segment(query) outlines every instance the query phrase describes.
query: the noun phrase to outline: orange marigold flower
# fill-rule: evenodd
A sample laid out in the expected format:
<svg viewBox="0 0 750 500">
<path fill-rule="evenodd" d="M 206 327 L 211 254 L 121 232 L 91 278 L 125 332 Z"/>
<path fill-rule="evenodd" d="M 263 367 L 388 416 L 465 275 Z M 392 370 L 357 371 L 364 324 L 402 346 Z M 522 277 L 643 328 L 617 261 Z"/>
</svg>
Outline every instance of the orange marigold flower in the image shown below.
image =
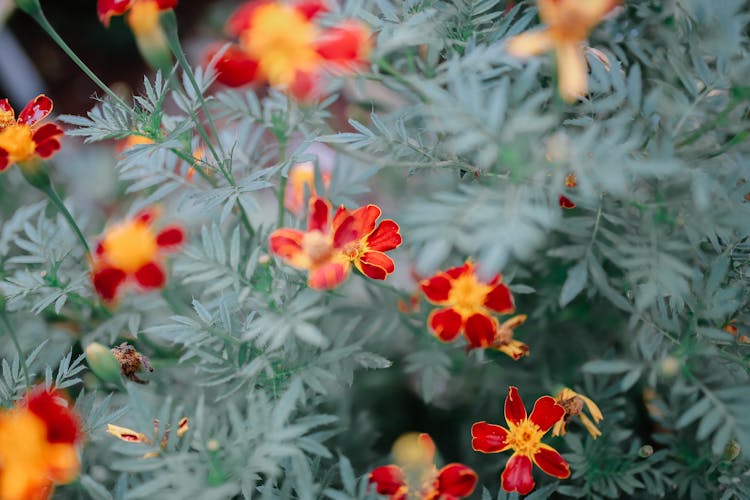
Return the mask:
<svg viewBox="0 0 750 500">
<path fill-rule="evenodd" d="M 152 228 L 152 224 L 157 214 L 155 210 L 146 210 L 141 212 L 134 218 L 109 228 L 97 246 L 94 258 L 92 280 L 96 290 L 103 300 L 110 302 L 116 299 L 121 286 L 131 278 L 145 290 L 163 288 L 166 281 L 166 275 L 162 265 L 162 253 L 177 249 L 185 240 L 184 230 L 178 226 L 170 226 L 155 234 Z"/>
<path fill-rule="evenodd" d="M 451 463 L 438 470 L 434 464 L 435 444 L 428 434 L 422 433 L 417 436 L 406 435 L 399 439 L 394 447 L 394 454 L 401 465 L 390 465 L 378 467 L 372 471 L 369 477 L 369 483 L 375 484 L 377 493 L 389 496 L 390 500 L 456 500 L 471 495 L 477 483 L 477 475 L 471 468 L 459 463 Z M 399 453 L 398 447 L 407 448 L 405 452 Z"/>
<path fill-rule="evenodd" d="M 485 348 L 492 347 L 497 338 L 499 323 L 490 313 L 511 314 L 515 309 L 513 298 L 509 288 L 502 281 L 502 276 L 498 274 L 488 282 L 482 282 L 476 274 L 475 264 L 467 260 L 462 266 L 452 268 L 437 274 L 421 283 L 421 288 L 429 302 L 444 307 L 431 312 L 428 319 L 429 328 L 444 342 L 452 342 L 463 332 L 472 348 Z M 503 340 L 507 341 L 507 331 L 503 331 Z M 510 330 L 515 326 L 508 325 Z"/>
<path fill-rule="evenodd" d="M 97 11 L 100 21 L 108 27 L 112 16 L 120 16 L 131 10 L 130 16 L 135 16 L 134 22 L 129 21 L 135 32 L 138 28 L 145 30 L 149 28 L 153 29 L 155 24 L 159 23 L 158 12 L 174 8 L 177 4 L 179 0 L 98 0 L 97 7 Z M 157 15 L 144 16 L 145 12 L 156 11 Z"/>
<path fill-rule="evenodd" d="M 598 406 L 589 398 L 566 387 L 559 392 L 555 398 L 558 403 L 565 409 L 565 416 L 553 426 L 552 436 L 566 435 L 566 427 L 571 417 L 578 416 L 586 429 L 594 439 L 602 435 L 602 432 L 598 429 L 597 424 L 604 418 Z M 591 415 L 591 419 L 583 413 L 584 406 Z"/>
<path fill-rule="evenodd" d="M 565 101 L 572 102 L 588 92 L 588 71 L 582 44 L 587 39 L 590 32 L 615 6 L 619 4 L 619 0 L 537 0 L 540 18 L 547 27 L 521 34 L 509 39 L 507 47 L 509 53 L 518 57 L 527 57 L 551 50 L 556 52 L 559 77 L 559 91 Z"/>
<path fill-rule="evenodd" d="M 60 137 L 63 133 L 62 129 L 54 123 L 47 123 L 40 126 L 40 122 L 50 114 L 53 108 L 53 101 L 45 95 L 40 95 L 27 104 L 16 119 L 14 110 L 10 105 L 8 99 L 0 99 L 0 173 L 16 163 L 28 161 L 35 157 L 50 158 L 60 147 Z"/>
<path fill-rule="evenodd" d="M 370 32 L 364 25 L 351 21 L 329 28 L 318 27 L 314 19 L 328 8 L 322 1 L 304 0 L 287 4 L 268 0 L 253 0 L 242 5 L 228 20 L 226 30 L 230 36 L 237 38 L 239 43 L 230 47 L 216 62 L 217 80 L 229 86 L 239 86 L 251 83 L 266 83 L 284 90 L 301 100 L 320 97 L 323 72 L 328 69 L 354 69 L 365 61 L 370 49 Z M 209 50 L 209 57 L 215 55 L 218 47 Z"/>
<path fill-rule="evenodd" d="M 288 180 L 284 196 L 284 204 L 287 210 L 296 215 L 298 215 L 303 211 L 306 191 L 312 196 L 318 196 L 315 186 L 315 166 L 312 162 L 308 161 L 293 165 L 289 171 Z M 332 178 L 332 173 L 328 170 L 321 169 L 320 173 L 324 187 L 328 188 Z"/>
<path fill-rule="evenodd" d="M 505 401 L 504 413 L 508 428 L 482 421 L 472 425 L 472 448 L 476 451 L 484 453 L 497 453 L 512 449 L 513 453 L 507 462 L 501 477 L 503 490 L 510 492 L 516 491 L 524 496 L 533 490 L 535 484 L 532 474 L 532 463 L 537 465 L 547 474 L 562 479 L 570 476 L 569 465 L 555 449 L 541 442 L 542 436 L 565 416 L 565 409 L 550 396 L 545 396 L 538 398 L 529 417 L 516 387 L 511 386 Z"/>
<path fill-rule="evenodd" d="M 559 207 L 566 209 L 572 209 L 576 207 L 576 204 L 564 195 L 559 195 Z M 565 186 L 568 188 L 573 188 L 577 186 L 577 179 L 575 175 L 571 173 L 566 176 L 565 181 Z"/>
<path fill-rule="evenodd" d="M 80 464 L 76 447 L 82 439 L 83 435 L 80 419 L 68 406 L 62 394 L 58 392 L 51 392 L 40 386 L 31 391 L 25 398 L 12 409 L 0 412 L 0 497 L 4 500 L 23 500 L 46 499 L 51 497 L 55 484 L 62 484 L 70 482 L 79 474 Z"/>
</svg>

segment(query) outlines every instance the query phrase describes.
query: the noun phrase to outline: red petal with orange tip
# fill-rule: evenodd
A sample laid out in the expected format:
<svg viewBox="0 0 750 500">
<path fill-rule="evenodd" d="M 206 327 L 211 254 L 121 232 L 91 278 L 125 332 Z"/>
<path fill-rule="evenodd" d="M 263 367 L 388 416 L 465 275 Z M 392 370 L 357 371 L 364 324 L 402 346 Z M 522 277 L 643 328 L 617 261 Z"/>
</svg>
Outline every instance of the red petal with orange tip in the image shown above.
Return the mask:
<svg viewBox="0 0 750 500">
<path fill-rule="evenodd" d="M 440 274 L 422 282 L 421 282 L 420 286 L 427 299 L 431 302 L 437 304 L 441 304 L 448 300 L 452 286 L 452 281 L 444 275 Z"/>
<path fill-rule="evenodd" d="M 359 239 L 359 232 L 357 226 L 357 221 L 351 216 L 349 212 L 340 208 L 336 213 L 332 226 L 334 231 L 333 244 L 335 248 L 341 249 L 348 244 Z"/>
<path fill-rule="evenodd" d="M 45 95 L 41 94 L 27 104 L 18 116 L 18 124 L 23 125 L 25 124 L 31 126 L 48 116 L 51 112 L 53 108 L 53 103 L 51 99 Z"/>
<path fill-rule="evenodd" d="M 536 400 L 534 407 L 530 416 L 530 420 L 539 427 L 542 432 L 547 432 L 556 423 L 564 417 L 565 413 L 564 408 L 555 401 L 555 399 L 550 396 L 543 396 Z"/>
<path fill-rule="evenodd" d="M 310 198 L 309 207 L 308 225 L 307 232 L 317 230 L 325 233 L 328 230 L 331 206 L 325 199 L 317 197 Z"/>
<path fill-rule="evenodd" d="M 400 246 L 402 242 L 402 238 L 399 232 L 400 228 L 396 222 L 389 219 L 387 219 L 382 221 L 367 239 L 367 245 L 370 250 L 387 251 L 392 250 Z"/>
<path fill-rule="evenodd" d="M 445 342 L 453 341 L 460 334 L 463 324 L 463 320 L 460 314 L 451 308 L 436 310 L 431 312 L 428 318 L 428 323 L 433 332 L 437 335 L 439 339 Z"/>
<path fill-rule="evenodd" d="M 506 440 L 508 432 L 504 427 L 482 421 L 473 424 L 471 429 L 472 439 L 472 449 L 479 452 L 486 453 L 497 453 L 507 450 L 510 446 Z"/>
<path fill-rule="evenodd" d="M 271 3 L 269 0 L 251 0 L 241 5 L 229 18 L 226 24 L 225 29 L 226 33 L 234 37 L 239 37 L 243 31 L 251 28 L 253 19 L 256 9 L 264 5 Z"/>
<path fill-rule="evenodd" d="M 316 43 L 316 50 L 327 62 L 344 67 L 351 66 L 363 62 L 370 50 L 370 30 L 360 23 L 354 22 L 348 22 L 339 26 L 331 28 L 325 31 Z"/>
<path fill-rule="evenodd" d="M 488 293 L 485 299 L 484 304 L 486 307 L 501 314 L 507 314 L 512 313 L 515 309 L 512 295 L 509 288 L 504 283 L 499 283 Z"/>
<path fill-rule="evenodd" d="M 508 461 L 504 470 L 501 476 L 502 488 L 506 491 L 510 492 L 515 491 L 523 495 L 527 494 L 533 490 L 535 483 L 532 474 L 532 462 L 530 458 L 526 456 L 517 454 L 513 454 Z"/>
<path fill-rule="evenodd" d="M 351 214 L 355 221 L 355 225 L 357 233 L 357 239 L 365 238 L 375 230 L 377 220 L 381 214 L 381 209 L 376 205 L 370 204 L 354 210 Z"/>
<path fill-rule="evenodd" d="M 231 45 L 214 64 L 214 68 L 217 74 L 217 81 L 225 85 L 232 87 L 238 87 L 253 83 L 257 83 L 260 79 L 258 72 L 258 61 L 249 57 L 239 46 Z M 215 47 L 207 52 L 206 57 L 210 62 L 220 48 Z"/>
<path fill-rule="evenodd" d="M 293 3 L 294 8 L 309 20 L 310 20 L 320 14 L 328 12 L 329 10 L 327 3 L 321 0 L 299 0 Z"/>
<path fill-rule="evenodd" d="M 30 411 L 44 421 L 47 429 L 47 440 L 51 443 L 75 443 L 80 437 L 82 433 L 80 420 L 72 410 L 61 402 L 62 396 L 55 392 L 49 392 L 44 386 L 39 386 L 27 395 L 26 404 Z"/>
<path fill-rule="evenodd" d="M 451 268 L 443 272 L 452 278 L 455 279 L 465 274 L 473 272 L 473 265 L 469 262 L 463 263 L 463 265 Z"/>
<path fill-rule="evenodd" d="M 302 251 L 302 240 L 304 235 L 301 231 L 293 229 L 283 228 L 275 231 L 269 236 L 269 245 L 271 252 L 282 258 L 289 259 Z"/>
<path fill-rule="evenodd" d="M 348 263 L 330 262 L 313 270 L 309 273 L 308 280 L 308 285 L 312 288 L 318 290 L 325 290 L 332 289 L 338 286 L 347 278 L 349 268 Z"/>
<path fill-rule="evenodd" d="M 552 476 L 562 479 L 566 478 L 570 476 L 570 469 L 568 464 L 562 456 L 555 450 L 547 445 L 542 444 L 541 446 L 533 456 L 534 463 L 542 469 L 546 473 Z"/>
<path fill-rule="evenodd" d="M 114 268 L 104 268 L 95 272 L 93 276 L 93 284 L 95 289 L 102 299 L 106 301 L 112 301 L 116 298 L 118 289 L 125 280 L 127 275 L 124 271 Z"/>
<path fill-rule="evenodd" d="M 178 226 L 171 226 L 163 229 L 156 237 L 157 245 L 162 248 L 172 249 L 182 244 L 185 240 L 185 234 L 182 228 Z"/>
<path fill-rule="evenodd" d="M 116 16 L 124 14 L 131 6 L 134 0 L 98 0 L 97 7 L 97 12 L 100 20 L 104 25 L 108 27 L 112 16 Z"/>
<path fill-rule="evenodd" d="M 395 465 L 384 466 L 378 467 L 371 472 L 368 481 L 370 483 L 375 483 L 377 493 L 388 495 L 395 495 L 400 489 L 406 485 L 405 478 L 401 468 Z"/>
<path fill-rule="evenodd" d="M 451 463 L 439 470 L 438 477 L 438 493 L 442 495 L 441 498 L 446 498 L 446 496 L 461 498 L 471 495 L 476 486 L 478 478 L 476 473 L 470 468 L 465 465 L 458 463 Z"/>
<path fill-rule="evenodd" d="M 476 313 L 469 317 L 464 325 L 465 335 L 473 348 L 485 348 L 491 345 L 496 335 L 497 329 L 497 320 L 484 314 Z"/>
<path fill-rule="evenodd" d="M 385 254 L 381 252 L 373 252 L 365 252 L 359 259 L 359 266 L 364 274 L 373 279 L 380 280 L 385 280 L 388 274 L 392 273 L 395 268 L 393 260 Z"/>
<path fill-rule="evenodd" d="M 138 269 L 135 273 L 135 278 L 139 285 L 146 289 L 152 289 L 161 288 L 165 285 L 166 277 L 164 270 L 155 262 L 151 262 Z"/>
<path fill-rule="evenodd" d="M 527 416 L 526 410 L 518 392 L 518 388 L 510 385 L 508 394 L 505 401 L 504 410 L 504 414 L 507 424 L 518 425 L 525 420 L 526 420 Z"/>
<path fill-rule="evenodd" d="M 560 195 L 559 198 L 559 205 L 561 208 L 568 209 L 572 209 L 576 207 L 576 204 L 564 195 Z"/>
</svg>

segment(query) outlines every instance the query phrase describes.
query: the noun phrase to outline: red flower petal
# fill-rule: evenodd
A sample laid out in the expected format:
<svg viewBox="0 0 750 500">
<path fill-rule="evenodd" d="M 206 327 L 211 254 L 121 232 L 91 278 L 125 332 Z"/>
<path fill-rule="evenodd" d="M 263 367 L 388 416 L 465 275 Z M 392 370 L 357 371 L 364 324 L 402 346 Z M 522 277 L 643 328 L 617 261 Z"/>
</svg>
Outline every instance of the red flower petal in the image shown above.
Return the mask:
<svg viewBox="0 0 750 500">
<path fill-rule="evenodd" d="M 54 123 L 47 123 L 35 130 L 32 136 L 33 141 L 38 144 L 43 142 L 51 138 L 59 136 L 64 134 L 64 132 L 59 126 Z"/>
<path fill-rule="evenodd" d="M 496 285 L 487 295 L 484 302 L 485 306 L 490 309 L 501 314 L 511 314 L 515 309 L 512 295 L 509 288 L 502 282 Z"/>
<path fill-rule="evenodd" d="M 525 420 L 526 420 L 527 416 L 526 410 L 518 392 L 518 388 L 510 385 L 508 394 L 505 401 L 504 411 L 504 415 L 507 423 L 511 425 L 518 425 Z"/>
<path fill-rule="evenodd" d="M 568 478 L 570 475 L 570 469 L 568 464 L 562 456 L 557 451 L 545 444 L 541 444 L 541 446 L 534 455 L 533 458 L 534 463 L 542 469 L 547 474 L 562 479 Z"/>
<path fill-rule="evenodd" d="M 510 446 L 506 440 L 508 432 L 504 427 L 482 421 L 473 424 L 471 429 L 472 439 L 472 449 L 479 452 L 486 453 L 497 453 L 507 450 Z"/>
<path fill-rule="evenodd" d="M 458 463 L 451 463 L 442 468 L 438 474 L 438 493 L 442 495 L 449 495 L 453 497 L 460 498 L 471 495 L 475 488 L 478 478 L 476 473 L 470 468 L 465 465 Z"/>
<path fill-rule="evenodd" d="M 330 262 L 319 267 L 311 271 L 308 277 L 308 286 L 317 290 L 325 290 L 332 289 L 338 286 L 347 278 L 349 269 L 348 263 L 336 262 Z"/>
<path fill-rule="evenodd" d="M 6 169 L 10 167 L 9 158 L 8 152 L 0 147 L 0 172 L 2 172 L 6 170 Z"/>
<path fill-rule="evenodd" d="M 559 198 L 559 205 L 561 208 L 568 209 L 572 209 L 576 207 L 576 204 L 564 195 L 560 195 Z"/>
<path fill-rule="evenodd" d="M 535 403 L 529 419 L 544 432 L 546 432 L 565 415 L 565 411 L 563 407 L 556 402 L 555 399 L 550 396 L 541 396 Z"/>
<path fill-rule="evenodd" d="M 339 26 L 331 28 L 325 31 L 317 41 L 316 46 L 317 52 L 326 60 L 331 63 L 344 67 L 353 65 L 364 61 L 370 49 L 370 44 L 369 40 L 370 34 L 369 30 L 363 25 L 357 22 L 347 22 Z"/>
<path fill-rule="evenodd" d="M 317 72 L 303 71 L 297 70 L 292 81 L 287 88 L 288 93 L 299 102 L 308 103 L 314 101 L 323 95 L 323 88 L 321 75 Z"/>
<path fill-rule="evenodd" d="M 497 333 L 497 320 L 493 317 L 479 313 L 475 313 L 467 319 L 464 327 L 465 335 L 472 347 L 477 348 L 485 348 L 491 345 Z"/>
<path fill-rule="evenodd" d="M 113 301 L 116 297 L 119 286 L 125 281 L 127 274 L 122 270 L 110 267 L 101 269 L 95 272 L 93 276 L 93 284 L 95 289 L 102 299 L 108 302 Z"/>
<path fill-rule="evenodd" d="M 294 8 L 309 20 L 312 19 L 318 15 L 329 11 L 327 3 L 322 0 L 299 0 L 293 3 Z"/>
<path fill-rule="evenodd" d="M 145 209 L 141 211 L 136 215 L 135 220 L 140 223 L 150 225 L 157 217 L 159 211 L 155 208 L 148 208 L 150 209 Z"/>
<path fill-rule="evenodd" d="M 440 304 L 447 301 L 452 287 L 452 282 L 449 278 L 442 274 L 439 274 L 431 278 L 422 282 L 420 286 L 427 299 L 434 304 Z"/>
<path fill-rule="evenodd" d="M 334 217 L 332 226 L 334 231 L 334 236 L 333 243 L 335 248 L 341 249 L 348 244 L 357 240 L 358 236 L 357 221 L 350 215 L 348 211 L 339 208 Z"/>
<path fill-rule="evenodd" d="M 404 474 L 398 466 L 393 465 L 384 466 L 378 467 L 372 471 L 369 477 L 369 483 L 375 483 L 377 493 L 381 494 L 392 495 L 396 494 L 402 487 L 406 486 Z"/>
<path fill-rule="evenodd" d="M 350 213 L 355 220 L 358 233 L 357 239 L 363 239 L 375 230 L 375 225 L 378 218 L 381 214 L 381 209 L 375 205 L 370 204 L 359 208 Z"/>
<path fill-rule="evenodd" d="M 383 251 L 381 252 L 392 250 L 400 246 L 402 242 L 402 238 L 399 232 L 400 228 L 396 222 L 387 218 L 381 222 L 374 231 L 367 238 L 367 247 L 372 250 Z"/>
<path fill-rule="evenodd" d="M 179 0 L 156 0 L 158 6 L 161 11 L 173 8 L 177 5 L 178 1 Z"/>
<path fill-rule="evenodd" d="M 108 27 L 112 16 L 123 15 L 130 7 L 134 0 L 98 0 L 97 7 L 97 12 L 100 20 L 104 25 Z"/>
<path fill-rule="evenodd" d="M 502 482 L 502 488 L 506 491 L 510 492 L 515 491 L 523 495 L 527 494 L 533 490 L 535 483 L 532 474 L 532 462 L 530 458 L 526 456 L 518 454 L 513 454 L 507 463 L 501 476 Z"/>
<path fill-rule="evenodd" d="M 49 158 L 57 151 L 61 148 L 60 141 L 55 137 L 46 140 L 40 143 L 36 143 L 35 151 L 37 155 L 43 158 Z"/>
<path fill-rule="evenodd" d="M 51 112 L 53 108 L 52 100 L 48 97 L 42 94 L 40 94 L 26 105 L 19 115 L 17 123 L 21 126 L 25 124 L 31 126 L 48 116 Z"/>
<path fill-rule="evenodd" d="M 162 248 L 172 249 L 182 244 L 185 239 L 185 234 L 182 228 L 178 226 L 170 226 L 163 229 L 156 237 L 157 245 Z"/>
<path fill-rule="evenodd" d="M 151 262 L 138 269 L 135 273 L 135 278 L 139 285 L 146 289 L 152 289 L 161 288 L 165 285 L 166 279 L 165 271 L 155 262 Z"/>
<path fill-rule="evenodd" d="M 429 326 L 441 341 L 448 342 L 453 341 L 459 334 L 463 325 L 463 320 L 460 314 L 451 308 L 436 310 L 431 312 L 428 318 L 428 322 Z"/>
<path fill-rule="evenodd" d="M 472 273 L 473 271 L 473 266 L 470 262 L 466 262 L 461 266 L 453 267 L 443 272 L 448 275 L 452 278 L 455 279 L 465 274 Z"/>
<path fill-rule="evenodd" d="M 323 232 L 327 232 L 329 225 L 331 207 L 329 203 L 324 199 L 316 197 L 311 197 L 309 204 L 309 214 L 307 231 L 317 230 Z"/>
<path fill-rule="evenodd" d="M 238 87 L 253 83 L 258 83 L 261 79 L 258 73 L 258 61 L 249 57 L 240 47 L 232 44 L 213 65 L 217 75 L 217 81 L 225 85 L 233 87 Z M 211 61 L 220 48 L 219 46 L 214 46 L 207 51 L 205 59 Z"/>
<path fill-rule="evenodd" d="M 30 411 L 36 415 L 45 422 L 47 430 L 47 440 L 51 443 L 74 443 L 81 437 L 81 423 L 76 414 L 69 408 L 60 403 L 62 395 L 57 393 L 49 392 L 43 386 L 39 386 L 30 393 L 27 398 L 26 404 Z"/>
<path fill-rule="evenodd" d="M 15 113 L 7 98 L 3 98 L 5 99 L 0 99 L 0 111 L 2 111 L 6 113 L 10 113 L 12 118 L 15 118 Z"/>
<path fill-rule="evenodd" d="M 394 271 L 395 267 L 393 260 L 382 252 L 370 251 L 361 255 L 357 263 L 361 272 L 372 279 L 381 280 L 385 280 L 388 274 L 392 273 Z"/>
<path fill-rule="evenodd" d="M 251 28 L 251 27 L 256 9 L 264 5 L 271 3 L 269 0 L 251 0 L 241 5 L 229 18 L 224 29 L 230 36 L 239 37 L 242 32 Z"/>
<path fill-rule="evenodd" d="M 418 443 L 422 450 L 421 457 L 424 461 L 432 463 L 436 452 L 435 444 L 429 434 L 425 433 L 420 433 L 418 436 Z"/>
</svg>

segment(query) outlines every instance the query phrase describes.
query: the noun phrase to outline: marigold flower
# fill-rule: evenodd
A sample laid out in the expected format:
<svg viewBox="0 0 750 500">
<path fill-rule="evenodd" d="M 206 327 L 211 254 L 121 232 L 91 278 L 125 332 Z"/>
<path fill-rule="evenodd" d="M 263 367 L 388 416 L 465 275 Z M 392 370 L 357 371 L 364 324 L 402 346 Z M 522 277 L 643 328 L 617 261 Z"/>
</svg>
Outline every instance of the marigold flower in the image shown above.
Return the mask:
<svg viewBox="0 0 750 500">
<path fill-rule="evenodd" d="M 578 416 L 586 429 L 594 439 L 602 435 L 596 424 L 598 424 L 604 418 L 598 406 L 589 398 L 566 387 L 559 392 L 555 398 L 558 404 L 562 406 L 565 410 L 565 416 L 553 426 L 552 436 L 566 435 L 566 427 L 571 417 Z M 588 410 L 592 419 L 583 413 L 584 405 Z"/>
<path fill-rule="evenodd" d="M 508 53 L 518 57 L 527 57 L 551 50 L 556 51 L 560 94 L 565 101 L 572 102 L 588 92 L 588 71 L 582 44 L 587 39 L 590 32 L 615 6 L 619 4 L 619 0 L 537 0 L 540 18 L 547 27 L 520 34 L 510 39 L 507 45 Z"/>
<path fill-rule="evenodd" d="M 106 432 L 125 442 L 152 445 L 154 441 L 145 434 L 128 428 L 119 426 L 112 424 L 108 424 Z M 187 417 L 182 417 L 178 423 L 177 437 L 180 438 L 189 430 L 189 422 Z M 161 450 L 165 449 L 169 439 L 171 429 L 168 424 L 159 442 Z M 154 440 L 158 440 L 160 433 L 160 423 L 158 419 L 154 419 L 154 427 L 153 434 Z M 160 453 L 156 451 L 146 453 L 141 457 L 145 459 L 156 457 Z"/>
<path fill-rule="evenodd" d="M 313 19 L 328 9 L 324 3 L 312 0 L 294 2 L 289 4 L 267 0 L 253 0 L 242 5 L 228 20 L 226 28 L 229 35 L 238 39 L 238 45 L 233 45 L 216 61 L 217 79 L 226 85 L 233 86 L 266 82 L 275 87 L 281 88 L 302 100 L 318 97 L 321 92 L 322 73 L 327 69 L 345 69 L 355 67 L 365 61 L 370 49 L 370 32 L 364 25 L 351 21 L 329 28 L 320 28 Z M 209 56 L 214 55 L 218 49 L 209 50 Z"/>
<path fill-rule="evenodd" d="M 97 12 L 100 20 L 104 25 L 108 27 L 112 16 L 123 15 L 130 10 L 130 14 L 134 19 L 129 19 L 129 22 L 135 31 L 153 29 L 158 22 L 158 13 L 162 11 L 174 8 L 177 4 L 179 0 L 98 0 L 97 7 Z M 152 12 L 156 12 L 156 15 L 145 15 Z"/>
<path fill-rule="evenodd" d="M 318 196 L 315 184 L 315 166 L 312 162 L 308 161 L 294 164 L 289 172 L 287 185 L 284 196 L 284 204 L 287 210 L 294 214 L 299 215 L 304 208 L 305 194 L 306 189 L 311 196 Z M 332 173 L 328 170 L 321 169 L 320 173 L 324 187 L 328 188 L 332 178 Z"/>
<path fill-rule="evenodd" d="M 535 485 L 532 473 L 532 462 L 549 475 L 562 479 L 570 476 L 569 465 L 555 449 L 541 442 L 542 436 L 565 416 L 565 409 L 550 396 L 541 396 L 535 403 L 531 415 L 527 417 L 526 409 L 519 395 L 517 387 L 511 386 L 505 401 L 504 413 L 508 428 L 482 421 L 472 425 L 472 448 L 476 451 L 484 453 L 497 453 L 512 449 L 513 453 L 507 462 L 501 477 L 503 490 L 510 492 L 515 491 L 524 495 L 532 491 Z"/>
<path fill-rule="evenodd" d="M 33 390 L 19 403 L 13 409 L 0 412 L 0 498 L 7 500 L 47 499 L 51 497 L 55 484 L 62 484 L 70 482 L 79 474 L 80 464 L 76 448 L 83 436 L 81 423 L 78 416 L 65 403 L 64 397 L 58 392 L 49 392 L 46 388 L 39 386 Z"/>
<path fill-rule="evenodd" d="M 572 209 L 576 207 L 576 204 L 564 195 L 559 195 L 559 204 L 561 208 L 568 209 Z M 568 188 L 573 188 L 577 186 L 577 180 L 576 175 L 571 173 L 566 176 L 565 181 L 565 186 Z"/>
<path fill-rule="evenodd" d="M 0 99 L 0 173 L 16 163 L 25 162 L 35 157 L 50 158 L 60 147 L 60 137 L 63 133 L 62 129 L 54 123 L 47 123 L 41 126 L 40 122 L 50 114 L 53 108 L 53 101 L 45 95 L 40 95 L 27 104 L 16 119 L 14 110 L 10 105 L 8 99 Z"/>
<path fill-rule="evenodd" d="M 477 481 L 477 475 L 471 468 L 459 463 L 451 463 L 438 470 L 434 463 L 435 445 L 428 434 L 422 433 L 417 436 L 409 435 L 403 437 L 398 441 L 407 441 L 414 453 L 402 461 L 402 465 L 390 465 L 378 467 L 372 471 L 369 477 L 369 483 L 375 484 L 377 493 L 389 496 L 390 500 L 455 500 L 471 495 L 475 488 Z M 394 456 L 397 453 L 394 445 Z"/>
<path fill-rule="evenodd" d="M 94 258 L 92 280 L 96 290 L 103 300 L 110 302 L 116 299 L 121 286 L 131 278 L 145 290 L 162 288 L 167 280 L 162 265 L 162 253 L 177 249 L 185 239 L 185 233 L 180 226 L 168 226 L 156 235 L 151 226 L 157 214 L 155 210 L 146 210 L 141 212 L 134 218 L 109 228 L 97 246 Z"/>
<path fill-rule="evenodd" d="M 488 282 L 482 282 L 476 274 L 475 264 L 468 260 L 461 266 L 452 268 L 437 274 L 421 283 L 421 288 L 429 302 L 443 307 L 431 312 L 428 319 L 429 327 L 441 341 L 450 342 L 454 340 L 463 332 L 472 348 L 489 348 L 496 339 L 499 325 L 497 320 L 490 313 L 511 314 L 515 309 L 512 295 L 509 289 L 502 281 L 502 276 L 498 274 Z"/>
</svg>

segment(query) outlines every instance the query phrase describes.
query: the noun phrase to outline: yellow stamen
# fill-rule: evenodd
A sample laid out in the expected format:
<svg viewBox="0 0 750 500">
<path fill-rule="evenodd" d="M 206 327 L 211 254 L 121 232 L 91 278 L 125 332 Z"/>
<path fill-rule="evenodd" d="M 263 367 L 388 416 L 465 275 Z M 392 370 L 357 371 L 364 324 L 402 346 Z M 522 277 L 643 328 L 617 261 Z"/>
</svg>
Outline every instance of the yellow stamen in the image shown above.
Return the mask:
<svg viewBox="0 0 750 500">
<path fill-rule="evenodd" d="M 33 156 L 36 148 L 36 144 L 33 140 L 33 131 L 29 125 L 24 125 L 12 124 L 0 130 L 0 149 L 5 150 L 8 154 L 9 163 L 11 164 L 27 160 Z"/>
<path fill-rule="evenodd" d="M 13 124 L 17 121 L 15 119 L 14 112 L 10 110 L 6 110 L 0 109 L 0 130 Z"/>
<path fill-rule="evenodd" d="M 113 266 L 128 273 L 133 273 L 148 263 L 154 261 L 158 248 L 155 236 L 148 225 L 137 221 L 133 221 L 116 226 L 108 232 L 102 244 L 107 258 Z"/>
<path fill-rule="evenodd" d="M 541 439 L 544 434 L 539 427 L 527 418 L 516 427 L 509 423 L 509 432 L 506 438 L 506 441 L 516 453 L 531 457 L 537 452 L 541 445 Z"/>
<path fill-rule="evenodd" d="M 458 313 L 465 317 L 481 311 L 485 308 L 483 305 L 487 295 L 491 289 L 489 285 L 479 282 L 473 272 L 462 275 L 453 281 L 448 301 Z"/>
<path fill-rule="evenodd" d="M 321 264 L 322 263 L 329 259 L 333 251 L 333 244 L 331 236 L 316 230 L 304 234 L 301 245 L 304 253 L 308 256 L 313 265 Z"/>
</svg>

